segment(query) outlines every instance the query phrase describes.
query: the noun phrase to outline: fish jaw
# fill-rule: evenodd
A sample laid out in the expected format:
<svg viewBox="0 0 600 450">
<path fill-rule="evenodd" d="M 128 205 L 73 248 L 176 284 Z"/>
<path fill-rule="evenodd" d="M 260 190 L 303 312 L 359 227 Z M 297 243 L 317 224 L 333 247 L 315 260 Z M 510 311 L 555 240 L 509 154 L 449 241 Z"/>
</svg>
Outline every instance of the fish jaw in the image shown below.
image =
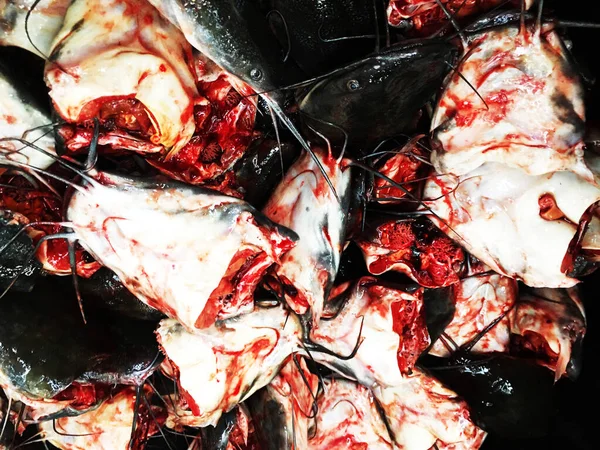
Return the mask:
<svg viewBox="0 0 600 450">
<path fill-rule="evenodd" d="M 520 280 L 532 287 L 566 288 L 574 286 L 579 281 L 569 275 L 570 268 L 563 270 L 563 262 L 579 250 L 571 245 L 588 213 L 600 199 L 600 189 L 594 184 L 570 171 L 562 171 L 535 176 L 527 175 L 523 170 L 497 163 L 488 163 L 461 177 L 438 177 L 427 181 L 424 195 L 425 203 L 435 215 L 430 217 L 433 222 L 476 257 L 500 274 Z M 556 220 L 544 219 L 541 207 L 541 202 L 547 194 L 551 196 L 561 216 Z M 597 228 L 589 227 L 588 234 L 597 233 Z M 593 236 L 583 236 L 590 241 L 594 241 Z"/>
<path fill-rule="evenodd" d="M 132 427 L 135 415 L 136 391 L 135 387 L 126 387 L 102 403 L 99 407 L 78 416 L 60 418 L 40 422 L 40 430 L 45 439 L 61 450 L 83 450 L 92 448 L 98 450 L 126 450 L 130 448 L 130 442 L 133 436 L 140 438 L 139 434 L 140 430 L 146 430 L 149 436 L 157 432 L 158 428 L 148 423 L 142 423 L 144 415 L 146 421 L 152 420 L 148 414 L 139 414 L 136 426 L 137 432 L 132 436 Z M 149 411 L 155 418 L 161 416 L 161 412 L 154 407 L 150 407 L 155 411 Z M 135 442 L 131 448 L 137 450 L 141 449 L 141 442 Z M 148 395 L 147 390 L 141 390 L 140 395 Z M 147 407 L 142 402 L 141 408 Z"/>
<path fill-rule="evenodd" d="M 267 220 L 245 202 L 204 189 L 177 184 L 148 184 L 102 173 L 96 177 L 102 182 L 94 181 L 72 195 L 67 210 L 67 217 L 71 221 L 82 245 L 100 262 L 115 272 L 126 287 L 143 302 L 180 321 L 190 331 L 209 326 L 215 321 L 249 312 L 253 309 L 253 292 L 264 271 L 294 245 L 296 239 L 292 232 Z"/>
<path fill-rule="evenodd" d="M 343 361 L 335 356 L 315 351 L 312 357 L 318 362 L 365 386 L 371 387 L 375 385 L 389 386 L 399 383 L 407 373 L 411 371 L 418 356 L 431 344 L 424 320 L 423 295 L 422 288 L 411 292 L 379 284 L 374 277 L 363 277 L 346 292 L 347 296 L 338 313 L 332 318 L 322 320 L 318 327 L 311 330 L 310 338 L 313 343 L 319 344 L 340 355 L 349 355 L 359 341 L 361 344 L 352 360 Z"/>
<path fill-rule="evenodd" d="M 519 346 L 528 347 L 535 352 L 534 356 L 538 359 L 540 364 L 549 368 L 555 372 L 555 382 L 567 372 L 567 367 L 572 357 L 572 349 L 576 342 L 582 340 L 586 333 L 586 320 L 579 306 L 573 298 L 576 297 L 576 288 L 555 290 L 547 289 L 535 289 L 521 296 L 511 317 L 511 333 L 515 336 L 519 336 Z"/>
<path fill-rule="evenodd" d="M 397 385 L 389 387 L 374 387 L 373 392 L 383 409 L 391 430 L 392 437 L 396 445 L 407 450 L 428 450 L 437 442 L 446 444 L 451 448 L 479 449 L 487 434 L 475 425 L 471 420 L 467 404 L 452 391 L 444 387 L 440 382 L 416 369 L 407 378 Z"/>
<path fill-rule="evenodd" d="M 316 418 L 316 435 L 310 439 L 308 448 L 312 450 L 327 450 L 333 448 L 338 448 L 341 442 L 353 446 L 349 448 L 365 448 L 377 450 L 391 450 L 395 448 L 384 421 L 377 409 L 375 400 L 370 390 L 359 384 L 351 381 L 339 379 L 326 380 L 324 390 L 318 399 L 318 409 L 319 413 Z"/>
<path fill-rule="evenodd" d="M 163 19 L 155 8 L 150 5 L 130 0 L 77 0 L 69 7 L 63 26 L 53 42 L 51 60 L 46 66 L 45 77 L 55 109 L 61 117 L 70 123 L 79 123 L 91 120 L 98 114 L 102 105 L 113 100 L 134 99 L 141 104 L 151 125 L 145 132 L 152 143 L 173 151 L 179 150 L 190 140 L 194 132 L 193 107 L 198 94 L 187 59 L 191 57 L 191 48 L 179 30 Z"/>
<path fill-rule="evenodd" d="M 329 156 L 318 150 L 316 154 L 326 171 L 339 197 L 339 202 L 327 184 L 312 157 L 304 152 L 298 160 L 288 171 L 263 209 L 264 214 L 271 220 L 295 231 L 300 239 L 297 245 L 282 257 L 281 262 L 276 269 L 276 275 L 282 284 L 293 286 L 294 294 L 286 295 L 286 299 L 291 308 L 298 314 L 305 314 L 310 308 L 313 323 L 317 326 L 325 302 L 338 270 L 344 243 L 350 192 L 350 169 Z"/>
<path fill-rule="evenodd" d="M 438 173 L 461 175 L 467 174 L 486 162 L 496 162 L 519 168 L 531 175 L 539 175 L 560 170 L 570 170 L 591 181 L 592 175 L 583 158 L 583 146 L 585 111 L 584 106 L 584 91 L 580 80 L 557 33 L 547 25 L 538 36 L 529 24 L 523 33 L 516 24 L 486 31 L 471 37 L 464 61 L 450 77 L 432 119 L 431 129 L 434 133 L 432 161 Z"/>
<path fill-rule="evenodd" d="M 215 425 L 223 412 L 228 411 L 258 390 L 271 382 L 289 356 L 299 348 L 301 329 L 298 319 L 288 315 L 282 307 L 264 309 L 257 309 L 253 312 L 194 333 L 189 333 L 175 319 L 163 319 L 157 331 L 157 339 L 177 379 L 182 392 L 196 420 L 197 426 Z"/>
<path fill-rule="evenodd" d="M 25 164 L 41 169 L 46 169 L 56 160 L 51 156 L 56 156 L 54 140 L 51 134 L 46 133 L 50 128 L 41 128 L 33 131 L 29 131 L 38 127 L 46 127 L 52 123 L 48 114 L 29 101 L 26 90 L 19 86 L 17 80 L 13 80 L 0 66 L 0 112 L 0 138 L 21 138 L 34 143 L 41 151 L 27 146 L 18 141 L 5 141 L 1 143 L 0 154 L 0 161 L 10 164 L 12 161 L 18 165 Z"/>
<path fill-rule="evenodd" d="M 468 343 L 474 339 L 495 320 L 510 310 L 515 304 L 517 297 L 517 283 L 513 279 L 493 273 L 464 278 L 452 288 L 456 310 L 452 321 L 446 326 L 444 333 L 459 347 Z M 509 348 L 511 319 L 506 315 L 480 338 L 470 351 L 474 353 L 501 352 L 508 352 Z M 428 353 L 441 357 L 451 357 L 450 352 L 439 338 Z"/>
</svg>

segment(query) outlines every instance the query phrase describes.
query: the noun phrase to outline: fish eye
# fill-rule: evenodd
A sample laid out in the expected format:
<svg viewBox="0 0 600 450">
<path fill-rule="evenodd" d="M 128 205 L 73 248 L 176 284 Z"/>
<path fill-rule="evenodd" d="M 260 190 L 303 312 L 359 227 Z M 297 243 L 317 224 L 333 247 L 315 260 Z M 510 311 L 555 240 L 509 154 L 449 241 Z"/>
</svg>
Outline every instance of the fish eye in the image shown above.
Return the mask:
<svg viewBox="0 0 600 450">
<path fill-rule="evenodd" d="M 354 79 L 350 80 L 349 80 L 346 85 L 348 90 L 351 91 L 355 91 L 359 89 L 360 88 L 360 84 L 358 80 Z"/>
<path fill-rule="evenodd" d="M 261 70 L 255 68 L 250 71 L 250 76 L 253 80 L 257 81 L 261 79 L 263 75 Z"/>
</svg>

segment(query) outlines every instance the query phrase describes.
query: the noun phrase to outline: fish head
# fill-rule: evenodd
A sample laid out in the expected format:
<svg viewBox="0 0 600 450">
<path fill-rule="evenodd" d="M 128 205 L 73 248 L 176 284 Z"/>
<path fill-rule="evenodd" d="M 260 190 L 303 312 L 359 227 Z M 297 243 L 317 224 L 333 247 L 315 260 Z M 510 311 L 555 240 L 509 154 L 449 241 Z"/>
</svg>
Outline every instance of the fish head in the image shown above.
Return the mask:
<svg viewBox="0 0 600 450">
<path fill-rule="evenodd" d="M 350 64 L 331 73 L 311 86 L 298 100 L 299 108 L 302 113 L 320 123 L 333 124 L 349 133 L 350 141 L 380 140 L 404 132 L 411 127 L 420 108 L 436 94 L 456 54 L 456 48 L 448 42 L 437 41 L 425 42 L 420 41 L 391 47 L 381 52 Z"/>
</svg>

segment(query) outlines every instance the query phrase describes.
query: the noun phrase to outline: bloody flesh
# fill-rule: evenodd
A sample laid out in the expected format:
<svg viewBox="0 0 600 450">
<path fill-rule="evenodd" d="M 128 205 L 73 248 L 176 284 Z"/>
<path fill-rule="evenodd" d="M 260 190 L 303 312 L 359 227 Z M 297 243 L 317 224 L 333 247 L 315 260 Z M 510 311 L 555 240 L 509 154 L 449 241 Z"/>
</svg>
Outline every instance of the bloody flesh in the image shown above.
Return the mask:
<svg viewBox="0 0 600 450">
<path fill-rule="evenodd" d="M 435 0 L 390 0 L 387 12 L 389 24 L 396 27 L 403 27 L 402 23 L 410 24 L 409 34 L 415 36 L 426 36 L 447 27 L 449 23 L 446 14 Z M 487 11 L 507 1 L 503 0 L 442 0 L 441 2 L 454 19 L 458 20 Z M 513 2 L 518 4 L 518 0 Z"/>
<path fill-rule="evenodd" d="M 297 239 L 292 232 L 268 220 L 245 202 L 207 189 L 178 183 L 167 183 L 153 179 L 127 178 L 104 172 L 94 174 L 95 181 L 86 183 L 85 191 L 75 191 L 68 205 L 67 216 L 81 243 L 98 261 L 115 272 L 123 284 L 141 301 L 171 317 L 176 318 L 190 330 L 209 325 L 214 322 L 252 311 L 254 288 L 266 270 L 294 245 Z"/>
<path fill-rule="evenodd" d="M 389 270 L 397 270 L 410 276 L 423 286 L 428 287 L 442 287 L 457 283 L 465 270 L 465 253 L 462 248 L 441 232 L 436 229 L 433 224 L 426 220 L 407 219 L 398 221 L 394 220 L 384 222 L 377 226 L 373 232 L 368 232 L 357 240 L 365 258 L 369 271 L 377 276 Z"/>
<path fill-rule="evenodd" d="M 412 301 L 402 301 L 391 304 L 391 310 L 393 318 L 393 329 L 400 337 L 400 346 L 397 357 L 398 361 L 398 365 L 402 373 L 410 373 L 420 355 L 430 345 L 430 339 L 425 322 L 425 317 L 422 308 L 422 304 Z"/>
<path fill-rule="evenodd" d="M 62 200 L 48 190 L 32 189 L 27 181 L 22 177 L 5 174 L 0 177 L 0 204 L 0 208 L 24 215 L 29 222 L 60 222 L 62 217 Z M 59 274 L 71 273 L 67 241 L 61 239 L 48 241 L 42 244 L 36 254 L 37 259 L 43 264 L 45 270 Z M 77 273 L 81 276 L 88 278 L 99 269 L 100 265 L 95 262 L 77 245 L 75 251 Z M 43 236 L 49 236 L 61 232 L 62 228 L 60 225 L 48 224 L 44 225 L 34 225 L 26 231 L 36 245 Z"/>
<path fill-rule="evenodd" d="M 382 203 L 389 201 L 401 201 L 404 197 L 408 195 L 412 197 L 418 196 L 419 183 L 426 174 L 428 170 L 427 156 L 424 149 L 417 143 L 423 136 L 419 136 L 410 140 L 405 147 L 397 151 L 392 151 L 393 155 L 384 161 L 378 168 L 379 172 L 392 180 L 402 186 L 403 189 L 393 186 L 386 180 L 380 177 L 375 177 L 374 182 L 373 193 L 374 199 Z"/>
<path fill-rule="evenodd" d="M 236 421 L 229 435 L 228 448 L 243 450 L 262 450 L 257 440 L 256 433 L 256 428 L 252 419 L 244 412 L 239 407 L 236 416 Z"/>
<path fill-rule="evenodd" d="M 57 401 L 71 401 L 69 406 L 74 409 L 83 410 L 92 406 L 101 400 L 105 399 L 111 392 L 110 386 L 99 384 L 85 384 L 74 382 L 66 389 L 57 394 L 53 399 Z"/>
<path fill-rule="evenodd" d="M 540 175 L 558 171 L 571 170 L 590 182 L 594 177 L 584 159 L 583 143 L 585 120 L 584 87 L 567 49 L 559 34 L 552 24 L 545 24 L 538 28 L 535 22 L 529 20 L 524 27 L 516 21 L 500 27 L 494 27 L 468 36 L 463 56 L 457 70 L 449 76 L 432 118 L 431 129 L 433 133 L 431 162 L 439 174 L 467 175 L 487 162 L 496 162 L 519 168 L 531 175 Z"/>
<path fill-rule="evenodd" d="M 192 184 L 203 184 L 228 171 L 245 152 L 254 137 L 254 126 L 257 109 L 254 97 L 243 97 L 230 82 L 229 77 L 223 72 L 215 80 L 200 80 L 197 84 L 200 95 L 194 108 L 195 133 L 191 140 L 179 152 L 159 156 L 148 160 L 154 167 L 173 178 Z M 235 181 L 230 181 L 224 185 L 216 188 L 225 193 L 235 189 Z M 203 67 L 197 67 L 196 72 L 203 74 L 208 70 Z"/>
<path fill-rule="evenodd" d="M 393 290 L 383 286 L 375 284 L 371 285 L 366 284 L 367 289 L 366 294 L 370 298 L 374 299 L 373 305 L 377 308 L 377 299 L 384 300 L 378 306 L 381 310 L 382 315 L 387 314 L 388 307 L 391 314 L 393 324 L 392 328 L 399 338 L 399 345 L 397 353 L 397 362 L 401 373 L 405 374 L 411 372 L 417 360 L 422 353 L 431 343 L 425 320 L 425 311 L 423 307 L 422 295 L 415 293 L 415 299 L 411 300 L 404 299 L 399 296 L 388 297 Z"/>
<path fill-rule="evenodd" d="M 319 326 L 311 330 L 311 341 L 324 346 L 338 354 L 349 354 L 359 341 L 360 345 L 354 357 L 345 362 L 325 354 L 313 353 L 313 357 L 316 361 L 358 381 L 365 386 L 384 385 L 393 385 L 400 382 L 407 374 L 412 373 L 417 358 L 430 345 L 430 338 L 425 322 L 425 310 L 423 306 L 423 290 L 383 284 L 374 277 L 364 277 L 351 285 L 347 284 L 346 289 L 340 296 L 332 301 L 340 306 L 338 312 L 334 316 L 320 321 Z"/>
<path fill-rule="evenodd" d="M 576 288 L 562 290 L 540 289 L 524 293 L 517 304 L 514 312 L 511 317 L 511 352 L 515 355 L 532 359 L 555 372 L 555 380 L 559 379 L 566 373 L 571 376 L 569 368 L 575 357 L 575 366 L 579 365 L 577 349 L 586 333 L 586 326 L 585 313 Z"/>
<path fill-rule="evenodd" d="M 551 194 L 546 194 L 541 196 L 538 201 L 540 209 L 540 216 L 547 220 L 558 220 L 563 218 L 564 214 L 557 205 L 553 195 Z"/>
<path fill-rule="evenodd" d="M 151 136 L 154 132 L 152 123 L 149 117 L 149 113 L 143 105 L 132 96 L 103 97 L 89 103 L 81 110 L 78 121 L 80 125 L 88 127 L 93 126 L 92 118 L 98 118 L 100 124 L 108 130 L 119 128 L 144 136 Z"/>
<path fill-rule="evenodd" d="M 253 298 L 247 294 L 253 292 L 260 281 L 260 277 L 261 269 L 257 270 L 258 267 L 263 267 L 266 261 L 268 267 L 271 263 L 267 259 L 266 255 L 257 253 L 252 249 L 246 249 L 240 251 L 235 255 L 219 285 L 212 293 L 202 314 L 196 322 L 196 328 L 205 328 L 214 322 L 222 311 L 233 310 L 242 307 L 244 303 L 253 302 Z"/>
<path fill-rule="evenodd" d="M 87 134 L 82 132 L 93 128 L 93 119 L 98 119 L 100 126 L 101 146 L 144 152 L 151 150 L 157 145 L 161 151 L 177 151 L 188 142 L 194 131 L 192 112 L 198 94 L 190 66 L 192 50 L 181 32 L 160 15 L 154 7 L 146 2 L 127 0 L 87 0 L 83 2 L 73 2 L 68 9 L 62 27 L 54 39 L 45 70 L 45 79 L 55 111 L 67 123 L 75 126 L 78 139 L 66 142 L 65 147 L 70 151 L 89 145 L 91 141 L 85 142 Z M 128 147 L 128 142 L 144 141 L 151 145 Z M 122 139 L 114 141 L 115 134 Z"/>
<path fill-rule="evenodd" d="M 464 346 L 475 343 L 470 349 L 470 353 L 508 352 L 510 337 L 510 320 L 509 313 L 514 306 L 518 296 L 516 280 L 490 272 L 464 278 L 458 283 L 451 287 L 451 298 L 455 308 L 452 320 L 445 327 L 443 337 L 435 342 L 429 353 L 437 356 L 448 357 L 456 350 L 453 346 Z M 491 329 L 487 329 L 495 320 L 499 320 Z"/>
<path fill-rule="evenodd" d="M 544 337 L 538 333 L 528 330 L 521 335 L 514 335 L 511 339 L 511 352 L 520 356 L 533 358 L 550 367 L 556 367 L 559 355 L 559 354 L 553 351 Z"/>
<path fill-rule="evenodd" d="M 174 376 L 178 383 L 180 391 L 194 417 L 194 426 L 215 425 L 223 413 L 231 410 L 234 406 L 243 401 L 259 389 L 269 384 L 292 353 L 297 351 L 301 331 L 298 319 L 290 316 L 284 308 L 279 306 L 271 308 L 257 308 L 247 314 L 212 325 L 208 328 L 189 333 L 174 319 L 163 319 L 157 331 L 157 337 L 161 348 L 167 358 L 168 372 Z"/>
</svg>

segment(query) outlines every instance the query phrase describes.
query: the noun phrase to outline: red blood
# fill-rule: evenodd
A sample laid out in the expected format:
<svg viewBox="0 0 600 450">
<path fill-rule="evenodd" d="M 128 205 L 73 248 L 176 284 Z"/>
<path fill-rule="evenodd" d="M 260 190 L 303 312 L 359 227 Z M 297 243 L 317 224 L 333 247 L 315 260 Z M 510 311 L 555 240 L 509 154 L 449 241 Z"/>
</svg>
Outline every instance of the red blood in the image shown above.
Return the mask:
<svg viewBox="0 0 600 450">
<path fill-rule="evenodd" d="M 528 87 L 533 93 L 537 93 L 543 90 L 545 86 L 545 84 L 543 80 L 534 77 L 529 75 L 523 74 L 521 78 L 521 87 Z"/>
<path fill-rule="evenodd" d="M 103 152 L 124 149 L 128 151 L 155 152 L 157 147 L 148 138 L 155 135 L 155 130 L 153 125 L 151 112 L 132 95 L 123 96 L 109 96 L 101 97 L 87 103 L 82 109 L 74 124 L 61 126 L 59 132 L 67 149 L 74 152 L 88 147 L 92 137 L 92 132 L 95 125 L 93 119 L 98 118 L 100 125 L 99 149 Z M 139 84 L 148 76 L 149 72 L 144 72 L 138 80 Z"/>
<path fill-rule="evenodd" d="M 355 436 L 349 435 L 345 435 L 337 438 L 331 441 L 330 442 L 330 448 L 334 449 L 361 450 L 368 450 L 368 444 L 363 442 L 356 442 Z"/>
<path fill-rule="evenodd" d="M 388 222 L 380 226 L 377 230 L 380 243 L 391 250 L 402 250 L 409 249 L 415 242 L 415 235 L 412 228 L 412 221 L 400 221 L 398 222 Z"/>
<path fill-rule="evenodd" d="M 274 292 L 281 293 L 281 297 L 285 294 L 289 306 L 298 314 L 304 314 L 310 309 L 311 304 L 304 294 L 300 291 L 298 291 L 290 280 L 283 276 L 279 276 L 278 281 L 274 282 L 270 279 L 268 281 L 268 285 Z M 276 286 L 278 283 L 280 287 Z"/>
<path fill-rule="evenodd" d="M 367 235 L 361 238 L 357 242 L 365 255 L 377 255 L 368 267 L 373 274 L 381 274 L 399 263 L 407 268 L 411 276 L 421 285 L 427 287 L 438 287 L 447 286 L 458 282 L 465 269 L 464 263 L 466 256 L 462 248 L 436 228 L 429 221 L 407 220 L 396 221 L 392 220 L 379 225 L 375 237 Z M 388 252 L 382 254 L 382 249 Z M 398 268 L 397 270 L 407 270 Z"/>
<path fill-rule="evenodd" d="M 229 170 L 244 153 L 254 137 L 254 126 L 256 115 L 256 106 L 250 98 L 243 98 L 232 86 L 225 75 L 221 75 L 215 81 L 198 83 L 198 88 L 203 100 L 197 102 L 196 106 L 181 116 L 185 122 L 192 113 L 196 126 L 195 135 L 187 145 L 179 151 L 184 156 L 170 155 L 166 158 L 161 154 L 158 158 L 149 160 L 150 164 L 173 178 L 192 184 L 204 184 L 210 180 L 214 180 Z M 224 192 L 235 192 L 235 183 L 226 185 L 219 181 L 216 186 L 221 186 Z M 204 72 L 200 67 L 199 72 Z"/>
<path fill-rule="evenodd" d="M 403 374 L 410 373 L 418 358 L 430 343 L 430 339 L 425 321 L 424 311 L 422 307 L 422 300 L 401 300 L 390 305 L 393 318 L 393 330 L 400 336 L 400 345 L 397 356 L 398 364 L 400 370 Z"/>
<path fill-rule="evenodd" d="M 189 105 L 182 113 L 180 116 L 180 119 L 182 123 L 186 123 L 191 119 L 194 114 L 194 109 L 192 105 Z"/>
<path fill-rule="evenodd" d="M 153 24 L 154 20 L 153 16 L 150 14 L 146 14 L 143 18 L 143 22 L 144 24 L 149 26 Z"/>
<path fill-rule="evenodd" d="M 130 131 L 135 131 L 147 135 L 152 134 L 153 127 L 146 109 L 139 101 L 133 98 L 123 98 L 119 99 L 114 99 L 104 102 L 100 107 L 98 111 L 98 117 L 102 124 L 110 128 L 112 124 L 106 123 L 109 121 L 114 121 L 114 126 L 118 128 Z"/>
<path fill-rule="evenodd" d="M 450 216 L 451 221 L 447 224 L 449 225 L 456 216 L 457 212 L 456 213 L 456 208 L 454 208 L 449 194 L 451 193 L 452 189 L 445 184 L 440 177 L 432 177 L 431 180 L 439 186 L 442 193 L 443 198 L 449 211 L 451 211 Z"/>
<path fill-rule="evenodd" d="M 91 101 L 84 105 L 79 114 L 76 120 L 77 123 L 85 122 L 94 118 L 98 116 L 100 109 L 104 103 L 115 101 L 119 101 L 125 99 L 134 99 L 135 95 L 134 94 L 126 96 L 110 96 L 100 97 Z"/>
<path fill-rule="evenodd" d="M 0 187 L 0 209 L 6 209 L 23 215 L 31 222 L 59 222 L 62 218 L 62 201 L 49 191 L 33 190 L 23 178 L 4 175 L 0 177 L 0 183 L 7 185 L 6 187 Z M 70 267 L 67 242 L 63 240 L 50 240 L 39 247 L 36 257 L 42 262 L 58 271 L 68 273 L 70 272 Z M 76 266 L 79 275 L 87 278 L 100 268 L 99 264 L 91 264 L 87 259 L 82 249 L 78 247 L 76 251 Z M 30 228 L 29 234 L 33 239 L 36 245 L 43 236 L 56 234 L 61 231 L 61 227 L 56 225 L 37 225 Z"/>
<path fill-rule="evenodd" d="M 425 246 L 421 259 L 421 268 L 428 271 L 434 285 L 440 286 L 448 283 L 448 281 L 455 282 L 459 282 L 459 276 L 465 257 L 464 251 L 449 238 L 443 235 L 436 238 L 427 246 Z"/>
<path fill-rule="evenodd" d="M 189 143 L 173 156 L 169 163 L 175 166 L 180 166 L 184 167 L 188 165 L 193 165 L 199 158 L 201 152 L 205 145 L 205 141 L 202 137 L 194 136 Z"/>
<path fill-rule="evenodd" d="M 199 328 L 204 328 L 209 326 L 226 314 L 234 312 L 253 302 L 253 293 L 270 264 L 267 254 L 257 247 L 240 249 L 232 259 L 226 272 L 216 289 L 212 292 L 201 314 L 194 325 Z M 284 251 L 291 249 L 295 244 L 291 239 L 280 236 L 278 238 L 272 237 L 270 244 Z M 266 237 L 269 237 L 269 230 L 264 230 Z M 274 252 L 280 255 L 281 252 Z"/>
<path fill-rule="evenodd" d="M 196 126 L 196 134 L 204 130 L 209 126 L 208 121 L 211 115 L 212 109 L 210 104 L 203 104 L 201 105 L 196 105 L 194 108 L 194 118 Z"/>
<path fill-rule="evenodd" d="M 558 220 L 564 218 L 565 216 L 558 206 L 554 197 L 552 194 L 544 194 L 539 198 L 538 202 L 540 210 L 540 216 L 544 219 L 549 221 Z"/>
<path fill-rule="evenodd" d="M 389 6 L 388 20 L 391 25 L 395 26 L 399 25 L 402 21 L 408 19 L 412 22 L 412 26 L 408 33 L 413 36 L 427 36 L 441 29 L 448 21 L 446 14 L 434 0 L 391 0 Z M 441 0 L 445 7 L 452 17 L 460 23 L 467 18 L 490 10 L 501 3 L 505 2 L 505 0 Z M 517 4 L 518 0 L 514 0 L 513 3 Z"/>
<path fill-rule="evenodd" d="M 458 127 L 463 128 L 467 128 L 472 125 L 472 124 L 479 115 L 480 111 L 476 110 L 475 111 L 471 109 L 463 111 L 462 108 L 454 117 L 455 122 Z"/>
<path fill-rule="evenodd" d="M 273 350 L 277 341 L 280 339 L 279 332 L 273 328 L 275 335 L 272 339 L 266 337 L 260 338 L 238 351 L 226 351 L 221 348 L 216 347 L 212 350 L 216 352 L 223 353 L 229 356 L 233 356 L 231 365 L 228 369 L 229 381 L 232 383 L 226 388 L 226 392 L 233 397 L 237 397 L 241 392 L 244 377 L 236 375 L 246 370 L 242 366 L 245 362 L 247 358 L 237 358 L 241 355 L 254 355 L 256 360 L 261 360 L 268 356 Z M 231 398 L 224 397 L 220 406 L 225 406 L 231 402 Z M 192 411 L 198 410 L 198 406 L 190 404 Z M 194 412 L 195 416 L 200 414 Z"/>
<path fill-rule="evenodd" d="M 211 294 L 200 317 L 197 320 L 195 326 L 199 328 L 204 328 L 212 325 L 223 311 L 223 309 L 230 308 L 234 305 L 240 307 L 245 303 L 252 300 L 252 296 L 244 295 L 248 293 L 238 292 L 238 285 L 243 276 L 254 263 L 254 260 L 259 257 L 255 249 L 246 249 L 237 252 L 233 258 L 225 274 L 221 280 L 218 286 Z M 256 283 L 259 283 L 257 278 Z"/>
<path fill-rule="evenodd" d="M 497 123 L 505 119 L 506 117 L 508 105 L 509 105 L 511 96 L 514 97 L 515 93 L 503 90 L 496 93 L 486 98 L 486 102 L 489 108 L 487 118 L 495 123 Z"/>
<path fill-rule="evenodd" d="M 374 194 L 376 199 L 390 198 L 401 199 L 405 197 L 407 191 L 411 193 L 415 192 L 419 185 L 415 180 L 422 178 L 427 168 L 424 162 L 426 156 L 420 146 L 415 144 L 406 150 L 394 155 L 390 158 L 377 170 L 381 173 L 395 182 L 402 185 L 405 190 L 403 190 L 393 186 L 385 179 L 377 177 L 374 181 Z"/>
<path fill-rule="evenodd" d="M 150 74 L 150 72 L 146 71 L 140 76 L 140 78 L 138 80 L 138 84 L 141 84 Z"/>
<path fill-rule="evenodd" d="M 249 417 L 240 412 L 238 414 L 238 419 L 235 424 L 229 435 L 229 443 L 233 449 L 240 450 L 261 450 L 261 449 L 253 422 Z"/>
<path fill-rule="evenodd" d="M 511 352 L 520 356 L 527 357 L 532 357 L 555 368 L 559 355 L 553 351 L 544 337 L 538 333 L 528 330 L 527 330 L 521 335 L 511 335 Z"/>
<path fill-rule="evenodd" d="M 73 382 L 68 388 L 53 397 L 53 400 L 60 401 L 71 401 L 70 407 L 81 410 L 86 409 L 94 405 L 100 400 L 104 399 L 110 392 L 110 387 L 103 384 L 81 384 L 77 382 Z"/>
</svg>

